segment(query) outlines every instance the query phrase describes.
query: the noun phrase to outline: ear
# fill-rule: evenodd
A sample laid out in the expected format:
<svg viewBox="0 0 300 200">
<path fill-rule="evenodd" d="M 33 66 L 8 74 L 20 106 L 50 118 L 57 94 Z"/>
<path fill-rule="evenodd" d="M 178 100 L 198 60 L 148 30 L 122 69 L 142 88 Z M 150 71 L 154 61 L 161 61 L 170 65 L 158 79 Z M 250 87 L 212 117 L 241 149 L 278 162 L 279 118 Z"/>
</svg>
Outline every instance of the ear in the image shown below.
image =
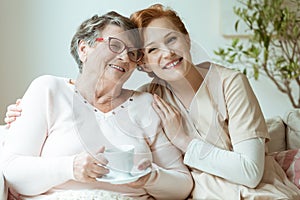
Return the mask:
<svg viewBox="0 0 300 200">
<path fill-rule="evenodd" d="M 150 68 L 143 59 L 141 62 L 140 60 L 137 64 L 138 67 L 136 68 L 140 71 L 149 72 L 147 73 L 152 72 L 151 66 Z"/>
<path fill-rule="evenodd" d="M 78 45 L 78 53 L 79 57 L 83 64 L 86 60 L 87 58 L 87 56 L 88 46 L 86 42 L 82 40 L 81 40 Z"/>
</svg>

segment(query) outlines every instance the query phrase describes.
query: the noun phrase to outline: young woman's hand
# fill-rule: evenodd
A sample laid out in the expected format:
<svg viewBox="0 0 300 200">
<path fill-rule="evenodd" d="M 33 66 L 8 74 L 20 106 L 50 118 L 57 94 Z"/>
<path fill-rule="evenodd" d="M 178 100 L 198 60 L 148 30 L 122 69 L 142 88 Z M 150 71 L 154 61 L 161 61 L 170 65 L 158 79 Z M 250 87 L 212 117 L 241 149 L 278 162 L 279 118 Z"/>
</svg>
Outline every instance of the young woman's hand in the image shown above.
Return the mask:
<svg viewBox="0 0 300 200">
<path fill-rule="evenodd" d="M 154 94 L 154 101 L 153 106 L 155 110 L 161 119 L 162 121 L 162 125 L 165 133 L 168 138 L 177 148 L 181 149 L 181 151 L 186 152 L 187 147 L 191 141 L 193 139 L 187 135 L 184 131 L 182 122 L 182 118 L 180 112 L 174 107 L 166 102 L 158 96 L 159 95 Z"/>
<path fill-rule="evenodd" d="M 97 181 L 96 178 L 100 178 L 105 175 L 109 173 L 109 169 L 108 169 L 104 166 L 106 166 L 108 162 L 103 153 L 105 148 L 101 147 L 97 153 L 93 157 L 90 153 L 86 152 L 79 154 L 74 158 L 73 165 L 73 173 L 75 180 L 82 182 L 93 182 Z"/>
<path fill-rule="evenodd" d="M 21 116 L 22 110 L 21 105 L 20 107 L 21 99 L 17 99 L 16 103 L 14 104 L 9 105 L 7 108 L 6 117 L 5 116 L 4 122 L 6 123 L 6 127 L 7 129 L 10 128 L 10 124 L 14 122 L 15 121 L 17 117 Z"/>
<path fill-rule="evenodd" d="M 144 186 L 147 182 L 149 179 L 151 175 L 151 173 L 156 173 L 155 171 L 151 171 L 151 172 L 144 176 L 140 178 L 134 182 L 126 184 L 127 185 L 130 187 L 135 188 L 140 188 L 144 187 Z M 136 173 L 138 173 L 138 171 L 143 171 L 147 169 L 148 168 L 152 168 L 152 164 L 150 160 L 148 159 L 142 159 L 137 166 Z"/>
</svg>

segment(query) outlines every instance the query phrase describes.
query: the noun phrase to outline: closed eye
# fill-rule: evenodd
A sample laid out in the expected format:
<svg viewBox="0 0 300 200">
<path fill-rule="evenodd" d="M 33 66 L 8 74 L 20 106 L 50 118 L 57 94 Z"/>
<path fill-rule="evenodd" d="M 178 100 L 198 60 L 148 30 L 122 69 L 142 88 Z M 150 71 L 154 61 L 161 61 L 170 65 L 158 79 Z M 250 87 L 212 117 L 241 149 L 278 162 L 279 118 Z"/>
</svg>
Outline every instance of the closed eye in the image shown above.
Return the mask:
<svg viewBox="0 0 300 200">
<path fill-rule="evenodd" d="M 166 41 L 167 44 L 169 44 L 177 40 L 177 37 L 175 36 L 171 36 L 173 37 L 169 37 Z"/>
<path fill-rule="evenodd" d="M 157 48 L 148 48 L 147 53 L 149 53 L 149 54 L 155 51 Z"/>
</svg>

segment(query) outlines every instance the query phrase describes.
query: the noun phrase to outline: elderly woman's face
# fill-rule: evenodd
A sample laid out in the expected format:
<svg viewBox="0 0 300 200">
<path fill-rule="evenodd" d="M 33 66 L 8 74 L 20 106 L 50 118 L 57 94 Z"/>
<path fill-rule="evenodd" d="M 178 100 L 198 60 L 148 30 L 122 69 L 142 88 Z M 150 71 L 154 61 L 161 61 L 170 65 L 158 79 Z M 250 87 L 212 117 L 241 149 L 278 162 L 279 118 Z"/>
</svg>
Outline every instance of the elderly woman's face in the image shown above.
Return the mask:
<svg viewBox="0 0 300 200">
<path fill-rule="evenodd" d="M 101 79 L 101 82 L 107 80 L 111 83 L 119 84 L 123 84 L 129 78 L 136 66 L 136 63 L 132 61 L 135 58 L 136 54 L 133 42 L 129 39 L 128 35 L 131 34 L 130 31 L 125 31 L 121 28 L 115 25 L 107 25 L 105 29 L 102 32 L 102 37 L 97 38 L 95 45 L 92 47 L 86 46 L 86 59 L 83 59 L 83 74 L 90 75 L 86 77 L 92 77 L 96 75 L 98 79 Z"/>
</svg>

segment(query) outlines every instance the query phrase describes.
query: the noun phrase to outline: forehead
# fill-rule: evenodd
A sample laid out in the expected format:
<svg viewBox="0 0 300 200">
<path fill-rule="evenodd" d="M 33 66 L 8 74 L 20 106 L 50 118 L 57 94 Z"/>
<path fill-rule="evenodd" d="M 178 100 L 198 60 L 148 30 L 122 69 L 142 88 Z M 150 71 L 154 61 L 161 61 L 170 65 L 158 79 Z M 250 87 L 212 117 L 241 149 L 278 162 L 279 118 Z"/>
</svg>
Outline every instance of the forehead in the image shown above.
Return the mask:
<svg viewBox="0 0 300 200">
<path fill-rule="evenodd" d="M 105 37 L 115 37 L 120 36 L 120 37 L 125 35 L 124 32 L 125 32 L 124 29 L 123 29 L 120 27 L 116 25 L 115 25 L 110 24 L 106 26 L 102 31 L 102 36 Z"/>
<path fill-rule="evenodd" d="M 128 43 L 132 43 L 132 41 L 130 41 L 130 38 L 132 38 L 132 34 L 133 34 L 132 30 L 125 30 L 117 25 L 109 24 L 102 30 L 102 37 L 112 37 L 120 39 L 125 42 Z"/>
<path fill-rule="evenodd" d="M 176 34 L 181 35 L 178 28 L 167 18 L 160 18 L 153 20 L 147 27 L 143 29 L 143 37 L 146 45 L 149 43 L 154 42 L 159 39 L 163 38 L 168 35 L 172 33 Z"/>
<path fill-rule="evenodd" d="M 147 27 L 154 27 L 166 29 L 171 29 L 176 31 L 180 31 L 179 30 L 176 26 L 170 19 L 166 17 L 161 17 L 163 18 L 158 18 L 151 21 Z"/>
</svg>

